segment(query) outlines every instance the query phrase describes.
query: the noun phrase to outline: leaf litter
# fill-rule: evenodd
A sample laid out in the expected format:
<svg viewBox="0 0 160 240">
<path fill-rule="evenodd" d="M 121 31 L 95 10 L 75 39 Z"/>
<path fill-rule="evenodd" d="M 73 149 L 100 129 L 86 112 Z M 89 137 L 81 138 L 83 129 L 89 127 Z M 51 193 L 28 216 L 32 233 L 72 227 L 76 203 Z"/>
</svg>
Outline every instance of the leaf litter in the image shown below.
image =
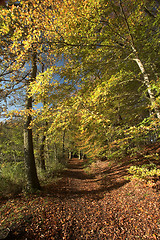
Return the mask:
<svg viewBox="0 0 160 240">
<path fill-rule="evenodd" d="M 72 159 L 69 164 L 69 168 L 63 172 L 61 180 L 56 183 L 44 186 L 42 192 L 32 195 L 22 195 L 15 198 L 1 201 L 0 210 L 1 208 L 0 217 L 0 232 L 6 229 L 10 230 L 9 234 L 6 239 L 51 239 L 58 240 L 62 239 L 67 240 L 78 240 L 82 239 L 91 240 L 115 240 L 122 239 L 126 240 L 131 239 L 160 239 L 160 213 L 159 209 L 160 203 L 160 193 L 143 182 L 136 180 L 127 181 L 123 178 L 127 173 L 128 166 L 125 164 L 109 166 L 107 161 L 100 161 L 92 167 L 92 174 L 88 174 L 83 170 L 82 161 L 77 159 Z"/>
</svg>

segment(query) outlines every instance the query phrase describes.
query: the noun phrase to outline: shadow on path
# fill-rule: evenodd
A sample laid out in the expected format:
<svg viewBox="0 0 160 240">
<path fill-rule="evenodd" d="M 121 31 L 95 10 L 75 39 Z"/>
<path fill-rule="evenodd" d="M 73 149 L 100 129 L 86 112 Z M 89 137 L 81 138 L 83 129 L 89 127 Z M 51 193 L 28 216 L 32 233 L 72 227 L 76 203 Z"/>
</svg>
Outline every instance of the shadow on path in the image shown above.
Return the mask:
<svg viewBox="0 0 160 240">
<path fill-rule="evenodd" d="M 57 184 L 47 185 L 45 188 L 45 192 L 50 195 L 63 199 L 64 198 L 69 198 L 88 197 L 94 199 L 99 199 L 103 198 L 104 194 L 109 191 L 112 191 L 113 189 L 117 189 L 126 184 L 128 181 L 124 179 L 125 174 L 126 176 L 127 170 L 127 166 L 118 166 L 116 165 L 112 168 L 108 167 L 106 163 L 106 167 L 101 169 L 100 171 L 99 169 L 93 174 L 88 174 L 84 172 L 83 167 L 83 160 L 73 159 L 69 161 L 68 168 L 61 174 L 62 178 Z"/>
</svg>

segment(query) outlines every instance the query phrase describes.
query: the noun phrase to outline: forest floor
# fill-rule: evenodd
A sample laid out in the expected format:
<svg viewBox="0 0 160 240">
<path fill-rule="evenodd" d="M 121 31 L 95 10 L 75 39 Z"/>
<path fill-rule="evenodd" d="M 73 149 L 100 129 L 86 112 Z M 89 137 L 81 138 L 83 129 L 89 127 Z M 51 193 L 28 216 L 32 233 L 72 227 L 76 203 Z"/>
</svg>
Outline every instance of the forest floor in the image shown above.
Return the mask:
<svg viewBox="0 0 160 240">
<path fill-rule="evenodd" d="M 91 171 L 87 174 L 83 168 L 83 160 L 73 159 L 69 163 L 68 168 L 62 173 L 62 177 L 58 182 L 44 186 L 43 191 L 33 195 L 26 195 L 22 194 L 16 197 L 8 199 L 1 199 L 0 208 L 0 220 L 1 226 L 0 235 L 0 239 L 6 235 L 6 239 L 24 239 L 29 240 L 44 239 L 48 240 L 52 239 L 57 240 L 81 240 L 115 240 L 122 239 L 126 240 L 135 239 L 160 239 L 160 192 L 143 182 L 135 180 L 128 181 L 123 177 L 128 175 L 127 169 L 130 166 L 124 163 L 119 164 L 115 164 L 110 165 L 108 161 L 98 161 L 91 166 Z"/>
</svg>

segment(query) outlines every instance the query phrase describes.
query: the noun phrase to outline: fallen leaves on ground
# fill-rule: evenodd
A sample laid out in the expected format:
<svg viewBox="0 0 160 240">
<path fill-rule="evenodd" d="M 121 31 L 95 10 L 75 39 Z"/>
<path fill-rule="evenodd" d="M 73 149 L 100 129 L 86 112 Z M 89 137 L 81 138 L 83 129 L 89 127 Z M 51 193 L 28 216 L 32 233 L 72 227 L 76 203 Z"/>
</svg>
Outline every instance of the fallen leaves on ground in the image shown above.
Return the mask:
<svg viewBox="0 0 160 240">
<path fill-rule="evenodd" d="M 126 240 L 131 239 L 160 239 L 160 213 L 159 208 L 160 200 L 160 196 L 159 192 L 146 185 L 144 182 L 140 182 L 136 180 L 129 181 L 123 180 L 127 170 L 126 166 L 118 166 L 109 167 L 107 162 L 99 163 L 97 168 L 93 169 L 92 175 L 87 175 L 83 170 L 81 161 L 74 159 L 71 160 L 69 168 L 64 172 L 61 180 L 57 183 L 51 185 L 45 186 L 41 193 L 34 195 L 22 195 L 16 198 L 2 201 L 0 206 L 1 212 L 1 229 L 10 229 L 12 235 L 10 239 L 37 239 L 72 240 L 70 239 L 78 240 L 82 239 L 91 240 L 114 240 L 122 239 Z"/>
</svg>

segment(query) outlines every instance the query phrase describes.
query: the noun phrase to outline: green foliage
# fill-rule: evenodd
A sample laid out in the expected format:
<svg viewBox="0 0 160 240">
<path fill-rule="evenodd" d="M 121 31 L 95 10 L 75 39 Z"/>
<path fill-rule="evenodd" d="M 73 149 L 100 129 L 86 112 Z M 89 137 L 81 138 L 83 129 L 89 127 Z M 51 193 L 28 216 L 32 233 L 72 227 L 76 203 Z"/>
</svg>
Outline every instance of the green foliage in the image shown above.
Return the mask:
<svg viewBox="0 0 160 240">
<path fill-rule="evenodd" d="M 56 181 L 60 179 L 61 177 L 60 178 L 60 174 L 65 168 L 65 167 L 62 163 L 53 161 L 54 162 L 50 163 L 45 171 L 39 168 L 37 170 L 40 182 L 43 184 L 52 183 L 54 181 Z"/>
<path fill-rule="evenodd" d="M 0 165 L 0 196 L 4 196 L 12 194 L 17 194 L 21 192 L 25 185 L 24 171 L 25 171 L 23 162 L 7 162 Z"/>
<path fill-rule="evenodd" d="M 160 175 L 160 169 L 157 169 L 156 165 L 153 163 L 149 163 L 151 164 L 145 164 L 139 167 L 140 166 L 131 166 L 128 171 L 132 176 L 133 174 L 133 178 L 136 178 L 148 181 L 151 180 L 151 177 L 159 177 Z"/>
<path fill-rule="evenodd" d="M 1 168 L 1 173 L 0 173 L 2 178 L 8 179 L 10 181 L 16 184 L 24 185 L 25 180 L 24 177 L 25 168 L 24 166 L 24 162 L 5 162 L 0 166 Z"/>
<path fill-rule="evenodd" d="M 14 195 L 19 194 L 22 190 L 22 186 L 18 184 L 16 184 L 1 176 L 0 179 L 0 197 L 4 197 L 8 196 L 12 194 Z"/>
<path fill-rule="evenodd" d="M 23 133 L 22 122 L 17 120 L 18 121 L 14 120 L 8 123 L 1 123 L 0 128 L 0 152 L 1 150 L 0 160 L 1 162 L 6 161 L 16 161 L 14 162 L 22 161 L 24 153 L 23 148 Z"/>
<path fill-rule="evenodd" d="M 144 146 L 157 141 L 158 138 L 160 134 L 160 128 L 159 121 L 155 118 L 151 117 L 146 119 L 137 125 L 126 128 L 118 127 L 120 128 L 114 128 L 114 135 L 112 135 L 112 141 L 109 141 L 109 145 L 107 149 L 106 150 L 106 155 L 111 159 L 118 159 L 122 158 L 127 155 L 134 156 L 138 151 L 139 153 L 144 150 Z M 143 157 L 158 160 L 159 158 L 158 154 L 150 155 Z M 108 132 L 108 135 L 111 136 L 111 132 Z"/>
<path fill-rule="evenodd" d="M 154 160 L 159 161 L 159 154 L 157 153 L 153 153 L 149 155 L 145 155 L 144 157 L 149 160 Z"/>
</svg>

